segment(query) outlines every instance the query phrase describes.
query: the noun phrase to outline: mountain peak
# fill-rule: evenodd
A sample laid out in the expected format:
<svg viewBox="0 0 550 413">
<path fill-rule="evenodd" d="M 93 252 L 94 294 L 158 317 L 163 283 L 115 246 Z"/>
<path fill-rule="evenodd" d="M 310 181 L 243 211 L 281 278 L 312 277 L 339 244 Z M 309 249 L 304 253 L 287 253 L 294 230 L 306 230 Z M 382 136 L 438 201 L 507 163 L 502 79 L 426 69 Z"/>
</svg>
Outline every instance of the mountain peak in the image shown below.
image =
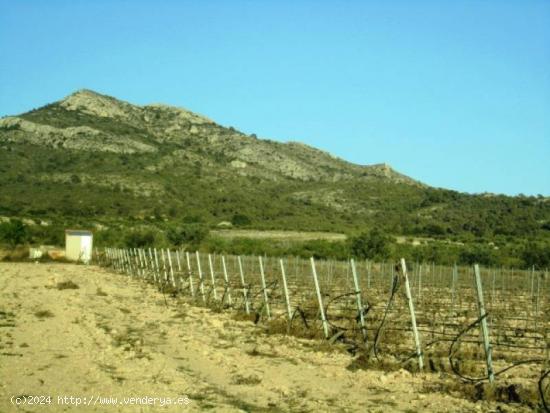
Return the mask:
<svg viewBox="0 0 550 413">
<path fill-rule="evenodd" d="M 118 101 L 118 100 L 110 96 L 105 95 L 90 89 L 83 88 L 75 91 L 64 98 L 59 102 L 69 102 L 77 100 L 105 100 Z"/>
<path fill-rule="evenodd" d="M 79 89 L 70 94 L 68 97 L 78 95 L 84 95 L 101 96 L 105 96 L 101 94 L 90 89 L 84 88 L 80 88 L 82 89 Z"/>
<path fill-rule="evenodd" d="M 79 89 L 59 102 L 61 106 L 68 110 L 81 111 L 86 113 L 104 117 L 127 117 L 128 111 L 132 109 L 132 105 L 109 96 L 87 89 Z"/>
<path fill-rule="evenodd" d="M 127 119 L 133 117 L 133 115 L 142 115 L 147 117 L 147 113 L 142 112 L 152 109 L 160 110 L 172 114 L 179 119 L 183 119 L 195 124 L 214 124 L 214 121 L 202 115 L 192 112 L 187 109 L 160 103 L 149 104 L 144 106 L 135 105 L 113 97 L 96 92 L 92 90 L 83 88 L 76 91 L 64 98 L 58 103 L 64 108 L 69 110 L 80 111 L 100 117 L 121 118 Z"/>
</svg>

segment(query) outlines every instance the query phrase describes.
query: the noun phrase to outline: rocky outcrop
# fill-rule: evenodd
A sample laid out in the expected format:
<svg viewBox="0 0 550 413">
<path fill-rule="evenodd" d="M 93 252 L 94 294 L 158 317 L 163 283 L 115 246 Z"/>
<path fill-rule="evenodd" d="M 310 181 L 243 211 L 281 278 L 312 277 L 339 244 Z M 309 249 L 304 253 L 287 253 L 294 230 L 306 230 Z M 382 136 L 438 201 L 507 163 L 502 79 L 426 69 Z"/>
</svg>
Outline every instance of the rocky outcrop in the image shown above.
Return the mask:
<svg viewBox="0 0 550 413">
<path fill-rule="evenodd" d="M 38 145 L 49 146 L 53 148 L 60 148 L 76 150 L 102 152 L 126 153 L 128 154 L 148 152 L 157 152 L 157 147 L 125 137 L 114 136 L 86 126 L 62 128 L 58 128 L 47 125 L 34 123 L 17 117 L 9 117 L 0 120 L 0 137 L 3 142 L 8 143 L 28 143 L 34 145 Z"/>
<path fill-rule="evenodd" d="M 60 106 L 68 110 L 74 111 L 78 111 L 102 117 L 117 118 L 128 118 L 129 113 L 134 112 L 134 106 L 128 103 L 103 95 L 97 93 L 86 89 L 82 89 L 70 95 L 58 103 Z"/>
</svg>

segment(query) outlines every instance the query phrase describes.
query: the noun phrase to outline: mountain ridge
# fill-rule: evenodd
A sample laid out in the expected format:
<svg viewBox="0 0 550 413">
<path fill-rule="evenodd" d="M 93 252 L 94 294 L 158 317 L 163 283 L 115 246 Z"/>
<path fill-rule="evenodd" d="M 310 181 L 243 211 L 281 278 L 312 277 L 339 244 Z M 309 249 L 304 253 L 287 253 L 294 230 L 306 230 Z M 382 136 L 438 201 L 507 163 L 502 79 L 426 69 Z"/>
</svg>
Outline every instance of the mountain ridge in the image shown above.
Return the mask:
<svg viewBox="0 0 550 413">
<path fill-rule="evenodd" d="M 335 180 L 354 174 L 363 174 L 415 185 L 424 185 L 419 182 L 396 171 L 387 164 L 362 165 L 354 164 L 322 150 L 297 142 L 280 142 L 264 139 L 242 133 L 232 128 L 226 128 L 203 116 L 182 108 L 161 104 L 151 104 L 139 106 L 87 89 L 80 89 L 61 100 L 24 114 L 2 118 L 0 122 L 0 128 L 7 130 L 19 129 L 31 135 L 24 136 L 33 144 L 60 145 L 68 149 L 78 149 L 79 138 L 87 133 L 95 138 L 92 145 L 84 145 L 79 149 L 100 151 L 104 148 L 109 151 L 119 150 L 123 152 L 155 151 L 155 147 L 142 141 L 127 137 L 123 142 L 117 142 L 100 128 L 82 129 L 82 125 L 52 125 L 43 119 L 37 119 L 33 114 L 55 105 L 61 109 L 76 113 L 80 113 L 135 126 L 149 134 L 156 141 L 179 140 L 194 136 L 204 138 L 207 144 L 214 145 L 220 143 L 220 137 L 238 139 L 245 147 L 230 153 L 238 169 L 246 168 L 248 159 L 273 171 L 273 161 L 281 164 L 278 173 L 295 178 L 314 179 L 315 174 L 311 172 L 311 165 L 305 168 L 304 161 L 309 157 L 325 165 L 347 170 L 344 175 L 334 174 Z M 297 155 L 283 157 L 271 157 L 268 152 L 276 152 L 283 144 Z M 65 138 L 57 141 L 51 137 L 56 136 Z M 162 127 L 156 120 L 161 119 Z M 271 149 L 265 145 L 276 146 Z M 267 157 L 264 163 L 262 156 Z M 296 157 L 301 157 L 297 163 Z"/>
<path fill-rule="evenodd" d="M 376 227 L 396 235 L 417 235 L 455 238 L 510 237 L 548 237 L 550 225 L 550 204 L 545 198 L 472 195 L 429 186 L 397 172 L 387 164 L 357 165 L 326 152 L 299 142 L 281 142 L 258 138 L 218 124 L 208 118 L 185 109 L 161 104 L 134 105 L 84 88 L 61 100 L 22 114 L 0 119 L 0 210 L 0 216 L 33 218 L 86 226 L 92 223 L 133 226 L 146 222 L 156 224 L 197 220 L 212 225 L 245 216 L 237 221 L 250 228 L 334 231 L 352 233 Z"/>
</svg>

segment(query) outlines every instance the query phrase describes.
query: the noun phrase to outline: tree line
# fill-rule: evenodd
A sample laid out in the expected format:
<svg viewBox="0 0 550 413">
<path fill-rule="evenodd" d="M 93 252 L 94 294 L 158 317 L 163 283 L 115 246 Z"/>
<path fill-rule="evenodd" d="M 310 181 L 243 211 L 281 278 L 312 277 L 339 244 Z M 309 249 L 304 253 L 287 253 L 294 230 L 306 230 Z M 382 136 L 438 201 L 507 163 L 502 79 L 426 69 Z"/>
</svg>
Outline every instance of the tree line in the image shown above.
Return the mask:
<svg viewBox="0 0 550 413">
<path fill-rule="evenodd" d="M 489 266 L 503 266 L 521 268 L 550 268 L 550 242 L 545 240 L 526 240 L 498 245 L 492 242 L 479 242 L 455 243 L 430 240 L 413 245 L 412 239 L 399 242 L 383 230 L 375 228 L 349 237 L 342 241 L 314 240 L 300 241 L 242 238 L 227 239 L 209 234 L 209 227 L 198 219 L 188 218 L 179 225 L 170 224 L 163 228 L 153 227 L 130 228 L 123 226 L 94 231 L 94 243 L 96 247 L 111 246 L 136 248 L 161 247 L 196 249 L 210 252 L 244 255 L 295 256 L 306 258 L 313 256 L 318 259 L 333 259 L 344 260 L 351 257 L 379 261 L 393 260 L 403 257 L 414 262 L 433 262 L 443 265 L 470 265 L 474 263 Z M 53 245 L 62 246 L 64 242 L 64 228 L 59 225 L 27 225 L 22 220 L 14 219 L 0 223 L 0 244 L 5 248 L 12 248 L 18 245 Z"/>
</svg>

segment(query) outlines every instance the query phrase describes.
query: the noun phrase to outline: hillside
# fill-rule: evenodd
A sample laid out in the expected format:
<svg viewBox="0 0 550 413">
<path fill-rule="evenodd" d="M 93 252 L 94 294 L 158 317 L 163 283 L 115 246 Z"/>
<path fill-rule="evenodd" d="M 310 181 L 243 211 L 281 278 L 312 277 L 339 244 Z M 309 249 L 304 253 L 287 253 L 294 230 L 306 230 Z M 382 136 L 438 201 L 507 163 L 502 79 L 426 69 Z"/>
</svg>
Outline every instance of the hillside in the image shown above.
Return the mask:
<svg viewBox="0 0 550 413">
<path fill-rule="evenodd" d="M 259 229 L 284 229 L 356 233 L 375 226 L 394 234 L 463 238 L 497 237 L 548 238 L 550 230 L 550 201 L 542 197 L 511 197 L 495 195 L 472 195 L 431 187 L 399 173 L 384 163 L 364 166 L 350 163 L 319 150 L 297 142 L 281 143 L 244 134 L 231 127 L 224 127 L 205 117 L 187 110 L 159 104 L 138 106 L 87 90 L 80 90 L 62 100 L 17 116 L 0 118 L 0 216 L 27 218 L 48 223 L 90 226 L 133 225 L 144 223 L 163 225 L 170 222 L 201 221 L 213 226 L 240 216 L 242 226 Z"/>
</svg>

